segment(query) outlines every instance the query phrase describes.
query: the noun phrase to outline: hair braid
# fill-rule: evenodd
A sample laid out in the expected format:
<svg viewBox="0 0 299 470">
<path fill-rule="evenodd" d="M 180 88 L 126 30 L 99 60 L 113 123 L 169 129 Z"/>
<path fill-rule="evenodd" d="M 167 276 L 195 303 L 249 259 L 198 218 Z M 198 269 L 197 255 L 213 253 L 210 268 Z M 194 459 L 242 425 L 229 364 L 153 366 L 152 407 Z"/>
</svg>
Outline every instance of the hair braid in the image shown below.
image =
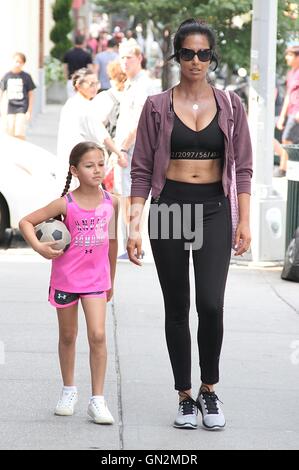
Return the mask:
<svg viewBox="0 0 299 470">
<path fill-rule="evenodd" d="M 68 174 L 66 179 L 66 183 L 63 191 L 61 195 L 61 197 L 65 196 L 68 192 L 70 187 L 70 185 L 72 178 L 72 174 L 69 168 Z"/>
</svg>

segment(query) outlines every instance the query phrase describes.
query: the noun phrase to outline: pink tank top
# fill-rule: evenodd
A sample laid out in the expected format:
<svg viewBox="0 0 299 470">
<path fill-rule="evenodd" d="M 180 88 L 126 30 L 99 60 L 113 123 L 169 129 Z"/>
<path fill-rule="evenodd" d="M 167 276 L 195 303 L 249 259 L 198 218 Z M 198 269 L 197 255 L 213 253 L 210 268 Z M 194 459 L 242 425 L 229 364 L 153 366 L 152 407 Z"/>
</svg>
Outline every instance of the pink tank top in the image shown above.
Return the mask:
<svg viewBox="0 0 299 470">
<path fill-rule="evenodd" d="M 65 197 L 67 204 L 66 216 L 64 222 L 71 235 L 71 244 L 67 251 L 60 257 L 52 261 L 52 267 L 50 283 L 51 287 L 67 292 L 78 293 L 86 293 L 91 292 L 106 291 L 111 288 L 110 267 L 108 255 L 109 249 L 109 235 L 108 230 L 109 222 L 114 212 L 111 196 L 105 191 L 103 191 L 103 199 L 100 205 L 92 210 L 86 210 L 79 207 L 75 201 L 71 191 Z"/>
</svg>

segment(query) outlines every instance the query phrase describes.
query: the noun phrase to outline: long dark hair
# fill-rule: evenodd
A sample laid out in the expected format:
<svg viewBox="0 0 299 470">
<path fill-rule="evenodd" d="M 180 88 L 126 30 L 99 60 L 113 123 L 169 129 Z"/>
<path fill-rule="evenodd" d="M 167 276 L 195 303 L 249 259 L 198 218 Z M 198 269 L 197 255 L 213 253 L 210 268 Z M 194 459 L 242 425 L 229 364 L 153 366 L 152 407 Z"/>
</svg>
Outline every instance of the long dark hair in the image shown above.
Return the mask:
<svg viewBox="0 0 299 470">
<path fill-rule="evenodd" d="M 174 53 L 167 59 L 170 60 L 174 58 L 178 63 L 180 61 L 179 52 L 186 37 L 190 35 L 196 34 L 200 34 L 206 36 L 208 40 L 211 51 L 212 49 L 212 54 L 211 63 L 214 62 L 215 64 L 213 71 L 218 67 L 218 56 L 216 52 L 216 37 L 215 33 L 209 25 L 203 21 L 199 20 L 195 20 L 194 18 L 190 18 L 181 23 L 174 37 L 173 43 Z"/>
<path fill-rule="evenodd" d="M 70 186 L 70 185 L 72 178 L 72 174 L 70 169 L 71 165 L 77 167 L 79 164 L 84 154 L 91 150 L 98 150 L 103 154 L 104 154 L 103 150 L 100 146 L 95 143 L 90 141 L 85 141 L 87 142 L 82 142 L 76 145 L 72 150 L 70 154 L 69 161 L 69 170 L 66 179 L 66 183 L 63 191 L 61 195 L 61 197 L 68 193 Z"/>
</svg>

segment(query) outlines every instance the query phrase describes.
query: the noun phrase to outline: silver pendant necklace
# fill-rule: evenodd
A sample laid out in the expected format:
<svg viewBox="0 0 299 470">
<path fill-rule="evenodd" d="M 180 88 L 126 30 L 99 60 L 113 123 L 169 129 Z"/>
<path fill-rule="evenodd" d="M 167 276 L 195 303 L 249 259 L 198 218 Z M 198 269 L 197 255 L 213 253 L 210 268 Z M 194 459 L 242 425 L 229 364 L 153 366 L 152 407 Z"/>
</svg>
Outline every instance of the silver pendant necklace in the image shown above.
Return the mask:
<svg viewBox="0 0 299 470">
<path fill-rule="evenodd" d="M 192 106 L 193 110 L 197 111 L 199 107 L 198 104 L 194 103 Z"/>
</svg>

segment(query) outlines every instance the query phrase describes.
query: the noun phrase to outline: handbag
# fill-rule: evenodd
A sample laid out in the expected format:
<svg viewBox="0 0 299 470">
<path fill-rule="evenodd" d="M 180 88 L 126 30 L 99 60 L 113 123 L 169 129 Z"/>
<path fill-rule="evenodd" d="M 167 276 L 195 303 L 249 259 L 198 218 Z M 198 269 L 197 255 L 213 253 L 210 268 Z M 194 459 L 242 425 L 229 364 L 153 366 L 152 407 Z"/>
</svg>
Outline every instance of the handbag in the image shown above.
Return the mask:
<svg viewBox="0 0 299 470">
<path fill-rule="evenodd" d="M 239 208 L 237 190 L 236 181 L 236 177 L 235 158 L 231 168 L 231 182 L 228 195 L 231 211 L 232 233 L 232 249 L 236 248 L 235 247 L 235 242 L 236 232 L 239 221 Z M 229 91 L 225 89 L 225 93 L 229 102 L 232 114 L 233 116 L 233 108 Z M 234 122 L 231 127 L 231 137 L 233 140 L 234 126 Z"/>
</svg>

